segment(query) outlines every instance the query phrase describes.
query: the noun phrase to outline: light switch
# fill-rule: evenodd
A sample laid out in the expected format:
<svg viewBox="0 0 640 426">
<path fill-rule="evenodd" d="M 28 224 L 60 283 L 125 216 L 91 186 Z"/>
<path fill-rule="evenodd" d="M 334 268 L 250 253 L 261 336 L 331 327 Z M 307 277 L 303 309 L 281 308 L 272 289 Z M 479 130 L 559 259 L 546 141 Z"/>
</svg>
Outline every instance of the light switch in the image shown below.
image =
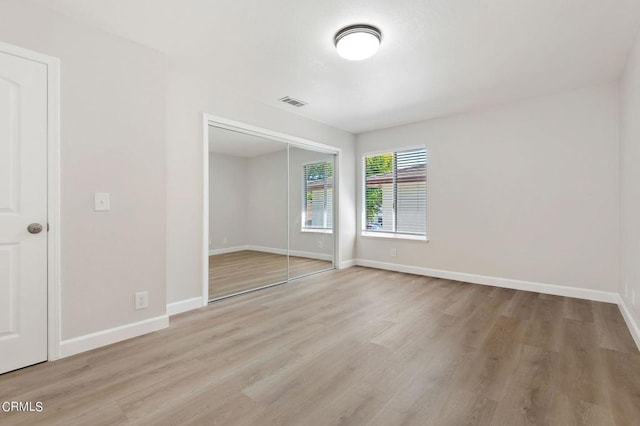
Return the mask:
<svg viewBox="0 0 640 426">
<path fill-rule="evenodd" d="M 110 209 L 110 194 L 108 193 L 94 193 L 94 211 L 109 211 Z"/>
</svg>

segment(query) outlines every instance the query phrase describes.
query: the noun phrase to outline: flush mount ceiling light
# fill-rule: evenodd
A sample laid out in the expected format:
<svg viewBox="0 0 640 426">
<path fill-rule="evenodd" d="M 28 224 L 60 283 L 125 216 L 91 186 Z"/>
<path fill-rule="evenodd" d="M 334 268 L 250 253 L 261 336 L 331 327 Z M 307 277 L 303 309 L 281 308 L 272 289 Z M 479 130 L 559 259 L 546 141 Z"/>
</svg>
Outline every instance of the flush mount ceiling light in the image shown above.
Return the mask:
<svg viewBox="0 0 640 426">
<path fill-rule="evenodd" d="M 340 30 L 335 36 L 334 41 L 338 54 L 342 57 L 348 60 L 355 61 L 363 60 L 372 56 L 376 53 L 379 47 L 381 39 L 381 33 L 379 29 L 369 25 L 360 24 L 346 27 Z"/>
</svg>

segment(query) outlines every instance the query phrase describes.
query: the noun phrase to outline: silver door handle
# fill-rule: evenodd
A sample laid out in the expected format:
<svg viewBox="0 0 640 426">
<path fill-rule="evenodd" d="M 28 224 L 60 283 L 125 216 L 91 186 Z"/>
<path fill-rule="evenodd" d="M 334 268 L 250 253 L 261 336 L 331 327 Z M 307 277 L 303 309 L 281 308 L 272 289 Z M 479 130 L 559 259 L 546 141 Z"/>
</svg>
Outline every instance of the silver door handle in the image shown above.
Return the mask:
<svg viewBox="0 0 640 426">
<path fill-rule="evenodd" d="M 33 223 L 29 225 L 28 225 L 27 229 L 29 233 L 33 234 L 37 234 L 41 232 L 43 230 L 43 226 L 41 224 L 37 223 Z"/>
</svg>

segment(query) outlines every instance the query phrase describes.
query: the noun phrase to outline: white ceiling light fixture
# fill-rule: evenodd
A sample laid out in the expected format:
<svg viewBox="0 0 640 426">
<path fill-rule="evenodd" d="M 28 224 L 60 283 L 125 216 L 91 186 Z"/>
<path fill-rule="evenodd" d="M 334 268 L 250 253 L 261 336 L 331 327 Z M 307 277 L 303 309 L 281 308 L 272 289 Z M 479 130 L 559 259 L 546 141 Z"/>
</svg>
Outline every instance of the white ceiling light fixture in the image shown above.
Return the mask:
<svg viewBox="0 0 640 426">
<path fill-rule="evenodd" d="M 377 51 L 380 45 L 381 39 L 381 33 L 379 29 L 369 25 L 359 24 L 346 27 L 340 30 L 335 36 L 334 41 L 338 54 L 345 59 L 353 61 L 358 61 L 366 59 L 374 55 Z"/>
</svg>

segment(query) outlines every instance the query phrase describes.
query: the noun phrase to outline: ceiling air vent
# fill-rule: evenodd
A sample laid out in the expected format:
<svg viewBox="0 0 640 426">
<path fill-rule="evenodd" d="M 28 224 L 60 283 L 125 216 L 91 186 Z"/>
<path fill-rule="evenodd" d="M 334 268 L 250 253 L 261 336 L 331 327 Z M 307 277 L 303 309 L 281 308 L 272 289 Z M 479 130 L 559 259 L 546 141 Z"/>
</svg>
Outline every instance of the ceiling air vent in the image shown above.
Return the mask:
<svg viewBox="0 0 640 426">
<path fill-rule="evenodd" d="M 301 101 L 290 97 L 289 96 L 285 96 L 285 97 L 279 99 L 279 101 L 292 105 L 296 107 L 301 107 L 307 104 L 306 103 L 306 102 Z"/>
</svg>

